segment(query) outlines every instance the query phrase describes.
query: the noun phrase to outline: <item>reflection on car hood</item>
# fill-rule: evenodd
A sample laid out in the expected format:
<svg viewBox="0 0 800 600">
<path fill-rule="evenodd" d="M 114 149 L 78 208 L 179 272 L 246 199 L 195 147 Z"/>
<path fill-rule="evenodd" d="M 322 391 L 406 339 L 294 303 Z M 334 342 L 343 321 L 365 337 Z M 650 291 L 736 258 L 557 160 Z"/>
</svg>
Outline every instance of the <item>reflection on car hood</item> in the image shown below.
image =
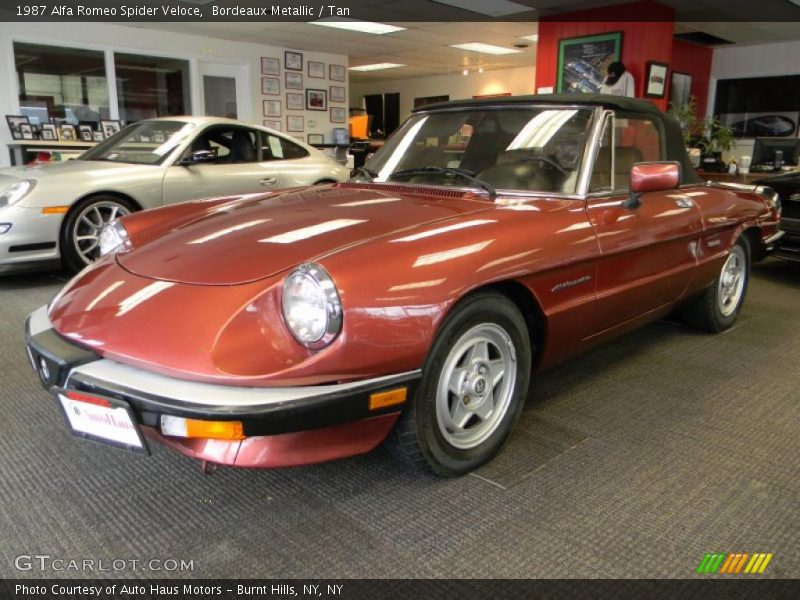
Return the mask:
<svg viewBox="0 0 800 600">
<path fill-rule="evenodd" d="M 407 194 L 396 194 L 379 188 L 355 189 L 347 185 L 343 187 L 311 188 L 274 197 L 265 197 L 223 205 L 213 213 L 176 229 L 164 236 L 130 252 L 118 256 L 118 262 L 125 269 L 138 275 L 162 280 L 205 285 L 231 285 L 254 281 L 374 238 L 467 213 L 488 209 L 490 205 L 470 194 L 442 200 L 429 196 Z"/>
</svg>

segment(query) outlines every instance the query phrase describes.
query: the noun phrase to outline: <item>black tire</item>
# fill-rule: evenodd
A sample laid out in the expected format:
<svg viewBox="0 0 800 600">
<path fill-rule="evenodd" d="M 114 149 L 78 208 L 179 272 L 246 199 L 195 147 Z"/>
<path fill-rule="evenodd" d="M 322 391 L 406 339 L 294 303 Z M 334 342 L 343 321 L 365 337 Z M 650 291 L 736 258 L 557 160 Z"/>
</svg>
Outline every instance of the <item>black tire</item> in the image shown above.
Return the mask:
<svg viewBox="0 0 800 600">
<path fill-rule="evenodd" d="M 137 209 L 132 203 L 125 199 L 109 195 L 98 195 L 81 200 L 72 207 L 66 217 L 62 226 L 60 240 L 61 255 L 63 266 L 75 274 L 97 259 L 98 255 L 96 247 L 90 250 L 92 240 L 80 241 L 76 247 L 75 235 L 90 235 L 99 234 L 100 221 L 108 217 L 108 220 L 133 212 Z M 83 219 L 84 215 L 94 224 L 93 228 Z M 79 252 L 80 247 L 85 253 Z"/>
<path fill-rule="evenodd" d="M 748 285 L 751 260 L 750 246 L 746 236 L 740 236 L 732 248 L 713 283 L 688 305 L 683 309 L 682 316 L 686 322 L 697 329 L 713 333 L 720 333 L 730 328 L 735 323 L 744 301 Z M 725 295 L 721 288 L 725 287 L 726 277 L 731 272 L 726 270 L 731 260 L 737 257 L 742 264 L 741 283 L 741 289 L 736 298 L 735 302 L 723 302 Z"/>
<path fill-rule="evenodd" d="M 531 345 L 525 321 L 519 310 L 507 297 L 495 292 L 484 292 L 467 297 L 454 308 L 443 324 L 425 362 L 419 387 L 410 404 L 401 416 L 389 439 L 390 450 L 401 460 L 417 468 L 443 476 L 458 476 L 469 472 L 488 462 L 503 445 L 519 416 L 527 393 L 531 369 Z M 489 369 L 483 386 L 479 386 L 481 357 L 462 364 L 475 365 L 473 369 L 457 368 L 451 371 L 464 371 L 463 389 L 469 390 L 462 396 L 446 391 L 445 374 L 451 372 L 448 365 L 458 365 L 458 352 L 483 332 L 499 337 L 487 343 L 486 365 L 504 360 L 498 341 L 512 344 L 515 360 L 503 364 L 516 366 L 514 377 L 501 376 L 500 383 L 492 385 L 492 396 L 468 396 L 477 389 L 485 389 L 496 366 Z M 446 417 L 438 417 L 437 404 L 443 410 L 440 397 L 453 408 L 458 401 L 462 403 L 462 416 L 490 398 L 494 407 L 485 420 L 478 418 L 477 412 L 469 416 L 462 429 L 444 432 Z M 461 433 L 477 437 L 472 447 L 456 447 L 463 442 L 454 439 Z M 468 350 L 470 358 L 483 352 Z M 483 426 L 485 439 L 476 436 Z M 443 384 L 445 389 L 443 396 L 437 396 Z M 466 408 L 468 401 L 473 408 Z M 504 358 L 509 361 L 510 352 Z"/>
</svg>

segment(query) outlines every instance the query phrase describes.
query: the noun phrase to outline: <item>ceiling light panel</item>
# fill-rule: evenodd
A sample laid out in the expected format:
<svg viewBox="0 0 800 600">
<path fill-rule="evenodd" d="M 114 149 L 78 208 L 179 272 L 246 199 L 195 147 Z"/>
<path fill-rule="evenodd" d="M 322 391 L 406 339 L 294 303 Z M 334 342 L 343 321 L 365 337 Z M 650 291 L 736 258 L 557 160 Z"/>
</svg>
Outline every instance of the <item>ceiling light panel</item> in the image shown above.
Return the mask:
<svg viewBox="0 0 800 600">
<path fill-rule="evenodd" d="M 377 35 L 382 35 L 404 30 L 407 28 L 380 23 L 367 21 L 343 20 L 320 20 L 314 21 L 310 24 L 345 30 L 365 33 Z"/>
<path fill-rule="evenodd" d="M 468 43 L 454 44 L 450 47 L 491 55 L 503 55 L 507 54 L 520 53 L 520 50 L 489 44 L 474 42 Z"/>
<path fill-rule="evenodd" d="M 403 64 L 391 63 L 376 63 L 372 64 L 350 67 L 349 66 L 349 70 L 356 71 L 360 71 L 364 72 L 381 70 L 407 66 Z"/>
</svg>

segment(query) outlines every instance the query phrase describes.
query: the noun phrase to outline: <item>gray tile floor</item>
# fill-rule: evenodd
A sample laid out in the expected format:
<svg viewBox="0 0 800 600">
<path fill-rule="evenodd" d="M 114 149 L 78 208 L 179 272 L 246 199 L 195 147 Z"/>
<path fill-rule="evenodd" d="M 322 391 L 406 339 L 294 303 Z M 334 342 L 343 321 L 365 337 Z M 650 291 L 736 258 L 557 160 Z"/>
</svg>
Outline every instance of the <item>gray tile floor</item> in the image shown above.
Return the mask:
<svg viewBox="0 0 800 600">
<path fill-rule="evenodd" d="M 62 284 L 59 273 L 0 278 L 0 577 L 58 575 L 53 571 L 21 573 L 13 568 L 16 555 L 42 553 L 68 559 L 192 559 L 195 577 L 690 577 L 706 552 L 774 552 L 767 577 L 800 577 L 800 265 L 770 260 L 755 267 L 746 307 L 736 328 L 721 336 L 702 335 L 673 322 L 659 322 L 538 377 L 515 436 L 497 459 L 473 475 L 450 481 L 421 476 L 395 463 L 383 449 L 361 457 L 310 467 L 269 471 L 220 470 L 214 477 L 202 477 L 196 462 L 160 449 L 147 459 L 70 438 L 55 407 L 29 371 L 22 342 L 22 323 L 26 314 L 51 298 Z M 166 576 L 166 572 L 127 572 L 125 576 Z"/>
</svg>

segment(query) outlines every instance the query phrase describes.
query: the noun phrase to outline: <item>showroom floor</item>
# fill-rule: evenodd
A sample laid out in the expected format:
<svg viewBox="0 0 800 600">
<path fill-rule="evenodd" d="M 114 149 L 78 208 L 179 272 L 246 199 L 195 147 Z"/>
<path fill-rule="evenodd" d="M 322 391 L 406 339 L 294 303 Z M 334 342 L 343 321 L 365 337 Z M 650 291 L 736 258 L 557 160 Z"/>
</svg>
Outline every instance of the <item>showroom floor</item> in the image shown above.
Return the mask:
<svg viewBox="0 0 800 600">
<path fill-rule="evenodd" d="M 737 327 L 722 336 L 703 335 L 670 321 L 656 324 L 538 377 L 533 396 L 509 445 L 496 460 L 473 475 L 449 481 L 419 475 L 394 463 L 383 449 L 363 457 L 310 467 L 270 471 L 221 470 L 212 477 L 202 476 L 196 462 L 158 448 L 149 459 L 70 438 L 55 407 L 29 370 L 21 338 L 24 315 L 50 299 L 62 283 L 57 275 L 31 275 L 0 278 L 0 577 L 41 574 L 14 571 L 16 555 L 42 553 L 69 559 L 192 559 L 197 577 L 688 577 L 707 552 L 773 552 L 766 577 L 800 577 L 800 323 L 800 265 L 770 260 L 755 267 L 747 302 Z"/>
</svg>

